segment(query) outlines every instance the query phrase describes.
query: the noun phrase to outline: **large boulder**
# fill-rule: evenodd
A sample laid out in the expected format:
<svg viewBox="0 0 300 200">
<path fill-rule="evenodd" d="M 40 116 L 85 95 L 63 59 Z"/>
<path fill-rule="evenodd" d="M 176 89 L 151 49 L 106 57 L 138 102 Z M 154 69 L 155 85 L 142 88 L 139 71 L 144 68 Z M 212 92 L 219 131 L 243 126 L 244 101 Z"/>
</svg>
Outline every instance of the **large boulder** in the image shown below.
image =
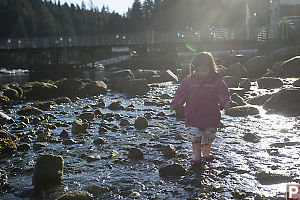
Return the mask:
<svg viewBox="0 0 300 200">
<path fill-rule="evenodd" d="M 300 89 L 298 86 L 297 88 L 293 88 L 283 89 L 274 94 L 273 96 L 264 103 L 263 108 L 267 110 L 273 110 L 277 113 L 290 116 L 299 116 L 300 114 L 300 103 L 299 105 L 300 99 Z"/>
<path fill-rule="evenodd" d="M 267 71 L 268 67 L 268 65 L 267 58 L 263 56 L 257 56 L 255 57 L 250 59 L 245 62 L 244 65 L 247 71 L 247 72 L 246 76 L 250 78 L 259 77 L 263 76 Z"/>
<path fill-rule="evenodd" d="M 32 99 L 44 99 L 53 98 L 58 96 L 57 91 L 58 93 L 58 87 L 55 85 L 51 83 L 41 82 L 29 82 L 24 85 L 24 87 L 29 88 L 26 93 L 27 98 Z"/>
<path fill-rule="evenodd" d="M 66 96 L 70 98 L 73 98 L 81 95 L 82 91 L 82 87 L 83 88 L 85 84 L 82 80 L 68 79 L 65 78 L 65 79 L 58 80 L 56 84 L 58 88 L 58 95 L 56 96 Z"/>
<path fill-rule="evenodd" d="M 280 79 L 272 77 L 261 77 L 263 78 L 259 78 L 257 81 L 259 88 L 268 89 L 279 88 L 283 86 L 283 82 Z"/>
<path fill-rule="evenodd" d="M 164 70 L 166 71 L 162 71 L 159 73 L 160 77 L 160 81 L 162 82 L 166 82 L 171 81 L 178 82 L 178 77 L 170 70 Z"/>
<path fill-rule="evenodd" d="M 239 62 L 237 62 L 227 67 L 226 74 L 230 76 L 240 77 L 244 77 L 245 76 L 247 71 L 245 67 Z"/>
<path fill-rule="evenodd" d="M 85 97 L 96 96 L 98 96 L 102 94 L 106 94 L 107 92 L 107 85 L 102 81 L 88 81 L 81 89 L 81 95 Z"/>
<path fill-rule="evenodd" d="M 241 78 L 232 76 L 225 76 L 224 79 L 224 81 L 229 88 L 235 88 L 239 87 L 239 85 L 242 80 Z"/>
<path fill-rule="evenodd" d="M 12 100 L 16 100 L 19 99 L 20 96 L 17 90 L 9 88 L 1 90 L 3 91 L 3 95 L 8 97 L 8 98 Z"/>
<path fill-rule="evenodd" d="M 147 94 L 150 90 L 150 88 L 146 80 L 147 79 L 131 79 L 133 80 L 128 80 L 128 81 L 125 88 L 124 92 L 128 95 L 140 95 Z"/>
<path fill-rule="evenodd" d="M 250 106 L 238 106 L 230 108 L 226 110 L 225 109 L 225 114 L 230 116 L 237 117 L 242 117 L 251 115 L 255 115 L 259 114 L 259 112 L 257 108 Z"/>
<path fill-rule="evenodd" d="M 32 180 L 33 184 L 38 189 L 44 189 L 61 184 L 63 180 L 63 175 L 64 161 L 62 157 L 58 155 L 44 154 L 43 154 L 37 159 Z"/>
<path fill-rule="evenodd" d="M 270 94 L 266 94 L 264 95 L 258 96 L 248 100 L 247 103 L 254 105 L 263 105 L 265 102 L 266 101 L 270 98 L 271 98 L 272 95 Z"/>
<path fill-rule="evenodd" d="M 274 68 L 274 72 L 275 71 L 282 77 L 299 77 L 300 75 L 300 56 L 296 56 L 292 58 L 288 60 L 287 60 L 284 62 L 278 67 Z"/>
</svg>

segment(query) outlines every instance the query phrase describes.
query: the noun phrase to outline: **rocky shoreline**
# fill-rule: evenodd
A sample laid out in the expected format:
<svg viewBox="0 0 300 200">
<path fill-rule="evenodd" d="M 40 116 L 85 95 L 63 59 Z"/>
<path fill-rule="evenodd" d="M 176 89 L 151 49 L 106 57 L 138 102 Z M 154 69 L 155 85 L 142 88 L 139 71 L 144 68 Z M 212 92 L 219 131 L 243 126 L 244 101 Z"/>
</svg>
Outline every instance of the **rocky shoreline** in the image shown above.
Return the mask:
<svg viewBox="0 0 300 200">
<path fill-rule="evenodd" d="M 230 190 L 226 187 L 210 184 L 218 181 L 222 182 L 229 174 L 245 174 L 249 171 L 239 171 L 224 164 L 211 168 L 201 168 L 192 173 L 188 165 L 189 156 L 187 152 L 189 147 L 187 143 L 182 121 L 175 121 L 183 117 L 179 111 L 175 114 L 168 113 L 169 104 L 177 84 L 184 76 L 185 69 L 179 70 L 135 70 L 125 69 L 112 72 L 101 81 L 70 79 L 63 79 L 56 81 L 49 81 L 29 82 L 22 85 L 15 83 L 6 84 L 1 86 L 0 97 L 1 110 L 0 115 L 0 183 L 1 193 L 6 199 L 11 194 L 19 198 L 52 199 L 88 199 L 109 197 L 138 198 L 157 198 L 155 194 L 147 194 L 145 187 L 151 187 L 151 181 L 146 181 L 135 188 L 135 180 L 130 180 L 124 175 L 128 180 L 123 182 L 124 189 L 117 188 L 103 184 L 91 184 L 80 191 L 66 191 L 59 189 L 47 191 L 54 186 L 68 187 L 65 182 L 69 183 L 68 174 L 85 174 L 85 165 L 89 169 L 87 173 L 93 174 L 91 168 L 97 167 L 96 163 L 101 163 L 101 168 L 113 170 L 116 164 L 118 172 L 132 167 L 142 175 L 149 170 L 154 173 L 163 180 L 171 178 L 171 183 L 180 184 L 179 188 L 173 187 L 166 197 L 179 197 L 190 193 L 190 198 L 198 197 L 207 198 L 237 198 L 254 197 L 262 200 L 263 195 L 247 190 Z M 227 68 L 224 80 L 230 88 L 233 102 L 231 107 L 223 113 L 229 117 L 224 126 L 230 127 L 230 120 L 248 121 L 263 118 L 262 108 L 267 115 L 274 114 L 293 118 L 299 121 L 300 111 L 300 86 L 299 82 L 300 72 L 300 56 L 295 56 L 268 66 L 269 58 L 262 56 L 255 56 L 243 62 L 232 62 Z M 299 182 L 299 176 L 290 174 L 286 175 L 262 171 L 252 174 L 260 184 L 273 184 L 289 182 Z M 19 192 L 8 179 L 19 175 L 32 178 L 32 189 Z M 278 149 L 286 146 L 299 147 L 299 141 L 287 141 L 273 142 L 267 150 L 267 154 L 274 155 L 279 154 Z M 249 131 L 242 136 L 241 140 L 254 144 L 260 143 L 264 136 Z M 9 168 L 10 163 L 19 163 L 20 167 Z M 119 144 L 123 145 L 116 151 L 114 146 Z M 162 154 L 162 158 L 156 159 L 156 155 Z M 207 179 L 210 183 L 203 183 Z M 221 129 L 222 134 L 227 133 Z M 272 123 L 270 118 L 267 123 Z M 150 152 L 155 154 L 150 156 Z"/>
</svg>

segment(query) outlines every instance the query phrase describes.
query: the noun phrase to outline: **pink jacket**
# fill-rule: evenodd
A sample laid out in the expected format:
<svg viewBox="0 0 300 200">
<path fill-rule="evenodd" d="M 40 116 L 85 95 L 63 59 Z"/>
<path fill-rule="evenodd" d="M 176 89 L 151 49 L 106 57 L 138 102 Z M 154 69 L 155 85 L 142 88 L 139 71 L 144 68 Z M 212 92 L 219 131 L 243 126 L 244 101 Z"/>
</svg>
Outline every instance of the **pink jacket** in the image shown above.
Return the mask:
<svg viewBox="0 0 300 200">
<path fill-rule="evenodd" d="M 214 80 L 212 79 L 203 81 L 194 75 L 185 78 L 181 83 L 178 89 L 175 94 L 175 96 L 171 103 L 171 108 L 175 109 L 183 106 L 186 102 L 185 109 L 185 116 L 186 126 L 197 127 L 203 129 L 210 127 L 216 127 L 220 125 L 221 114 L 220 111 L 220 107 L 224 107 L 226 102 L 230 100 L 230 94 L 228 88 L 223 79 L 219 77 Z"/>
</svg>

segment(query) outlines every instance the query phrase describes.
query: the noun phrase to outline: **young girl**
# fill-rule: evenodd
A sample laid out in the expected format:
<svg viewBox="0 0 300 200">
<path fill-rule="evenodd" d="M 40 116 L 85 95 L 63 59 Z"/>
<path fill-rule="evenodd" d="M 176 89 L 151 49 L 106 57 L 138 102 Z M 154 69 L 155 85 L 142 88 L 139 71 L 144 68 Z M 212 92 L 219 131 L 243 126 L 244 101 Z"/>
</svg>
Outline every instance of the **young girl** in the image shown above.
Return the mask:
<svg viewBox="0 0 300 200">
<path fill-rule="evenodd" d="M 210 154 L 212 141 L 213 142 L 216 137 L 216 131 L 218 126 L 220 126 L 220 118 L 221 120 L 220 107 L 225 108 L 229 107 L 230 99 L 230 94 L 227 86 L 222 79 L 222 75 L 218 73 L 216 64 L 211 53 L 203 52 L 194 56 L 191 61 L 191 75 L 185 78 L 184 78 L 175 94 L 175 96 L 171 103 L 170 111 L 172 112 L 182 106 L 186 103 L 185 110 L 185 117 L 186 125 L 191 133 L 191 139 L 194 158 L 191 162 L 194 163 L 201 161 L 201 144 L 203 144 L 203 156 L 206 161 L 210 161 L 215 158 Z"/>
</svg>

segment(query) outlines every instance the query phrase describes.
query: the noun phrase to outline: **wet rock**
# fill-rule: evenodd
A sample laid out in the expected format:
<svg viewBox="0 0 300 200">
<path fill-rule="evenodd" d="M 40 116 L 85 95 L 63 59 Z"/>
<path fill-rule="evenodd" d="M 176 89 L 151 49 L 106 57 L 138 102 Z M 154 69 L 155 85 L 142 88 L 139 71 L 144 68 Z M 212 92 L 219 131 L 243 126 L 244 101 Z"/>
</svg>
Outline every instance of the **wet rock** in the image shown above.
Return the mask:
<svg viewBox="0 0 300 200">
<path fill-rule="evenodd" d="M 258 143 L 260 141 L 261 137 L 258 136 L 254 133 L 246 133 L 243 137 L 244 140 L 249 142 Z"/>
<path fill-rule="evenodd" d="M 89 186 L 86 188 L 88 192 L 96 196 L 99 196 L 108 192 L 109 192 L 109 188 L 104 186 L 92 185 L 90 186 Z"/>
<path fill-rule="evenodd" d="M 300 98 L 300 88 L 290 88 L 286 89 L 283 89 L 274 94 L 273 96 L 264 103 L 263 108 L 267 110 L 274 110 L 276 113 L 280 113 L 284 115 L 291 116 L 299 116 L 300 114 L 300 104 L 299 106 Z"/>
<path fill-rule="evenodd" d="M 96 109 L 94 112 L 95 117 L 101 117 L 102 115 L 102 111 L 100 109 Z"/>
<path fill-rule="evenodd" d="M 297 79 L 300 75 L 300 56 L 296 56 L 292 58 L 283 62 L 280 66 L 279 66 L 275 68 L 274 66 L 273 70 L 278 73 L 280 77 L 297 77 Z"/>
<path fill-rule="evenodd" d="M 267 58 L 263 56 L 257 56 L 255 57 L 250 59 L 245 62 L 244 65 L 247 71 L 246 76 L 250 78 L 260 77 L 264 75 L 267 71 L 268 67 L 269 67 L 267 62 Z"/>
<path fill-rule="evenodd" d="M 105 144 L 105 142 L 103 138 L 101 137 L 97 138 L 93 141 L 93 144 L 97 145 L 101 145 Z"/>
<path fill-rule="evenodd" d="M 171 81 L 178 82 L 178 77 L 170 70 L 164 70 L 166 71 L 162 71 L 159 73 L 160 77 L 160 82 L 166 82 Z"/>
<path fill-rule="evenodd" d="M 64 161 L 62 157 L 57 155 L 47 154 L 41 154 L 39 158 L 37 159 L 32 180 L 33 185 L 35 185 L 35 188 L 40 188 L 42 189 L 61 184 L 63 180 L 63 175 Z"/>
<path fill-rule="evenodd" d="M 101 157 L 97 155 L 88 155 L 86 158 L 87 162 L 93 162 L 101 159 Z"/>
<path fill-rule="evenodd" d="M 44 111 L 47 111 L 52 109 L 56 103 L 53 101 L 50 101 L 46 102 L 39 102 L 33 105 L 34 107 L 40 109 Z"/>
<path fill-rule="evenodd" d="M 60 137 L 63 138 L 68 138 L 69 136 L 68 132 L 67 132 L 64 128 L 60 134 Z"/>
<path fill-rule="evenodd" d="M 17 114 L 20 115 L 28 116 L 29 115 L 40 115 L 44 112 L 43 111 L 37 108 L 30 106 L 27 106 L 23 107 L 17 111 Z"/>
<path fill-rule="evenodd" d="M 143 153 L 140 149 L 134 148 L 130 148 L 128 151 L 128 158 L 131 159 L 136 160 L 140 160 L 144 159 L 144 157 Z"/>
<path fill-rule="evenodd" d="M 56 85 L 50 83 L 42 82 L 28 82 L 30 83 L 26 83 L 25 87 L 29 87 L 30 89 L 25 93 L 28 99 L 44 99 L 53 98 L 57 97 L 57 93 L 58 89 Z"/>
<path fill-rule="evenodd" d="M 140 198 L 141 194 L 137 192 L 133 192 L 130 194 L 130 198 L 135 199 L 136 199 Z"/>
<path fill-rule="evenodd" d="M 0 124 L 3 124 L 8 122 L 12 120 L 13 119 L 4 113 L 0 111 Z"/>
<path fill-rule="evenodd" d="M 72 134 L 78 135 L 83 134 L 87 134 L 88 132 L 87 127 L 88 129 L 88 124 L 83 122 L 80 120 L 75 120 L 72 124 Z"/>
<path fill-rule="evenodd" d="M 255 97 L 253 98 L 248 100 L 247 102 L 250 104 L 255 105 L 263 105 L 265 102 L 266 101 L 270 98 L 271 98 L 272 95 L 270 94 L 266 94 L 261 96 Z"/>
<path fill-rule="evenodd" d="M 48 146 L 49 145 L 45 142 L 35 142 L 33 145 L 33 149 L 37 151 L 37 150 L 41 150 L 40 149 Z"/>
<path fill-rule="evenodd" d="M 162 148 L 162 152 L 164 156 L 164 157 L 168 158 L 172 158 L 176 157 L 176 147 L 175 149 L 174 145 L 170 144 L 171 145 L 163 146 Z"/>
<path fill-rule="evenodd" d="M 287 146 L 291 146 L 300 145 L 300 142 L 284 142 L 282 143 L 274 143 L 270 144 L 271 147 L 282 148 Z"/>
<path fill-rule="evenodd" d="M 22 144 L 21 144 L 17 146 L 17 150 L 22 152 L 30 150 L 30 144 L 26 143 Z"/>
<path fill-rule="evenodd" d="M 186 171 L 183 166 L 182 166 L 178 164 L 169 164 L 164 166 L 159 169 L 159 175 L 164 177 L 165 176 L 184 176 L 186 173 Z"/>
<path fill-rule="evenodd" d="M 94 96 L 98 96 L 102 94 L 106 94 L 107 92 L 107 85 L 102 81 L 87 81 L 85 85 L 80 89 L 81 93 L 82 96 L 87 97 Z"/>
<path fill-rule="evenodd" d="M 76 140 L 75 142 L 74 140 L 70 138 L 71 139 L 67 139 L 62 142 L 63 145 L 72 145 L 76 144 Z"/>
<path fill-rule="evenodd" d="M 82 120 L 93 121 L 95 117 L 95 114 L 92 112 L 85 111 L 87 112 L 82 112 L 84 113 L 80 114 L 79 118 Z"/>
<path fill-rule="evenodd" d="M 229 90 L 231 94 L 235 93 L 239 95 L 240 96 L 244 96 L 246 91 L 244 88 L 229 88 Z"/>
<path fill-rule="evenodd" d="M 10 99 L 6 96 L 4 96 L 2 91 L 0 91 L 0 105 L 8 105 L 10 101 Z"/>
<path fill-rule="evenodd" d="M 1 189 L 7 185 L 7 182 L 8 178 L 5 170 L 4 170 L 0 168 L 0 189 Z"/>
<path fill-rule="evenodd" d="M 108 132 L 108 129 L 104 127 L 99 127 L 98 133 L 101 134 Z"/>
<path fill-rule="evenodd" d="M 158 103 L 158 101 L 153 101 L 145 100 L 144 102 L 144 106 L 156 106 Z"/>
<path fill-rule="evenodd" d="M 139 130 L 144 129 L 148 127 L 148 122 L 146 118 L 144 117 L 138 117 L 135 121 L 135 125 L 134 123 L 135 128 Z"/>
<path fill-rule="evenodd" d="M 128 80 L 125 84 L 124 92 L 128 95 L 142 95 L 147 94 L 150 90 L 150 88 L 146 80 L 147 79 L 130 79 L 132 80 Z"/>
<path fill-rule="evenodd" d="M 292 180 L 293 179 L 289 176 L 281 174 L 273 174 L 269 172 L 269 173 L 263 171 L 259 171 L 255 173 L 255 175 L 259 182 L 264 185 L 269 185 L 282 183 L 291 182 Z"/>
<path fill-rule="evenodd" d="M 230 75 L 231 76 L 239 77 L 243 77 L 245 76 L 247 71 L 246 72 L 246 68 L 239 62 L 237 62 L 227 67 L 226 74 Z"/>
<path fill-rule="evenodd" d="M 14 153 L 17 149 L 17 147 L 14 141 L 15 139 L 15 137 L 8 132 L 4 131 L 5 130 L 0 130 L 0 158 L 2 158 L 10 155 Z"/>
<path fill-rule="evenodd" d="M 162 99 L 172 99 L 173 97 L 169 94 L 163 94 L 159 97 Z"/>
<path fill-rule="evenodd" d="M 280 79 L 272 77 L 261 77 L 263 78 L 259 78 L 257 81 L 259 88 L 270 89 L 275 88 L 279 88 L 283 86 L 283 82 Z"/>
<path fill-rule="evenodd" d="M 74 98 L 80 96 L 81 96 L 82 90 L 80 90 L 84 87 L 85 83 L 83 81 L 79 80 L 71 79 L 65 79 L 58 80 L 56 84 L 58 88 L 58 96 L 65 96 L 70 98 Z"/>
<path fill-rule="evenodd" d="M 107 107 L 111 110 L 124 110 L 124 107 L 121 101 L 115 101 L 117 102 L 113 102 Z"/>
<path fill-rule="evenodd" d="M 148 70 L 138 69 L 135 71 L 135 77 L 140 78 L 148 79 L 149 78 L 153 76 L 157 75 L 156 71 L 152 70 Z"/>
<path fill-rule="evenodd" d="M 120 126 L 127 126 L 131 125 L 130 121 L 127 119 L 121 119 L 120 124 Z"/>
<path fill-rule="evenodd" d="M 298 78 L 293 84 L 294 87 L 300 87 L 300 78 Z"/>
<path fill-rule="evenodd" d="M 134 75 L 130 69 L 125 69 L 127 70 L 122 70 L 113 72 L 110 76 L 110 79 L 117 79 L 125 77 L 129 77 L 134 78 Z"/>
<path fill-rule="evenodd" d="M 249 91 L 251 87 L 251 83 L 250 79 L 246 78 L 242 79 L 242 80 L 239 85 L 239 87 L 244 89 L 245 91 Z"/>
<path fill-rule="evenodd" d="M 231 96 L 231 100 L 232 100 L 238 104 L 240 106 L 246 105 L 245 100 L 237 94 L 235 93 L 234 92 Z"/>
<path fill-rule="evenodd" d="M 7 96 L 10 100 L 15 100 L 19 99 L 20 96 L 19 95 L 18 91 L 14 89 L 9 88 L 1 90 L 3 91 L 3 96 Z"/>
<path fill-rule="evenodd" d="M 51 100 L 53 101 L 57 104 L 70 103 L 71 103 L 71 99 L 65 96 L 63 97 L 59 97 Z"/>
<path fill-rule="evenodd" d="M 176 139 L 174 140 L 184 140 L 185 138 L 183 134 L 179 133 L 177 133 L 174 138 Z"/>
<path fill-rule="evenodd" d="M 241 83 L 241 78 L 232 76 L 225 76 L 224 79 L 224 81 L 229 88 L 235 88 L 239 87 L 240 81 Z"/>
<path fill-rule="evenodd" d="M 233 107 L 226 110 L 225 109 L 225 114 L 230 116 L 237 117 L 242 117 L 250 115 L 254 115 L 259 114 L 259 112 L 257 108 L 249 106 L 236 106 L 238 107 Z"/>
<path fill-rule="evenodd" d="M 92 200 L 94 199 L 92 195 L 86 192 L 74 190 L 75 191 L 69 191 L 63 195 L 56 199 L 59 200 Z"/>
</svg>

